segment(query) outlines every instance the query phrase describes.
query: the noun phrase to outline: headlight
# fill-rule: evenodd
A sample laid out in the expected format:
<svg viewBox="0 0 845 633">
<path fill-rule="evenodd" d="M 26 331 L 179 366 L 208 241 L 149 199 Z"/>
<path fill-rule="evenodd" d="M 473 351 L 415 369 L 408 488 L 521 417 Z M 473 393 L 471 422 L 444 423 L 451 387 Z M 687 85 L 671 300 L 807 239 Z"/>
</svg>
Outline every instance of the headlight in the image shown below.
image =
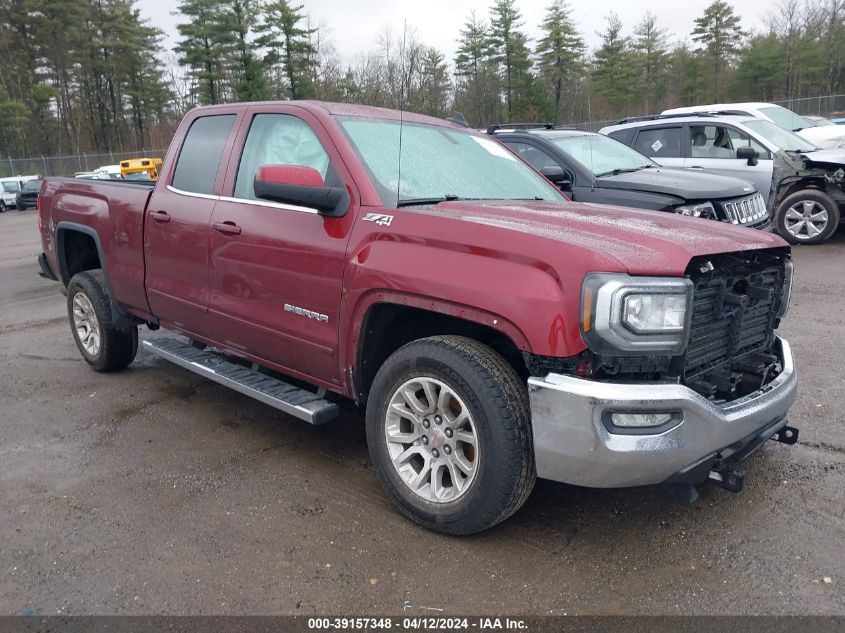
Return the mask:
<svg viewBox="0 0 845 633">
<path fill-rule="evenodd" d="M 794 270 L 793 262 L 790 260 L 785 261 L 785 279 L 781 298 L 781 302 L 776 317 L 781 318 L 785 316 L 788 310 L 792 290 Z"/>
<path fill-rule="evenodd" d="M 715 210 L 713 204 L 710 202 L 699 203 L 679 206 L 674 209 L 675 212 L 683 215 L 695 217 L 711 218 L 715 217 Z"/>
<path fill-rule="evenodd" d="M 687 344 L 691 314 L 690 308 L 693 286 L 691 281 L 685 278 L 637 277 L 621 274 L 591 273 L 585 279 L 582 292 L 581 333 L 588 346 L 596 353 L 646 355 L 660 354 L 675 355 L 682 353 Z"/>
</svg>

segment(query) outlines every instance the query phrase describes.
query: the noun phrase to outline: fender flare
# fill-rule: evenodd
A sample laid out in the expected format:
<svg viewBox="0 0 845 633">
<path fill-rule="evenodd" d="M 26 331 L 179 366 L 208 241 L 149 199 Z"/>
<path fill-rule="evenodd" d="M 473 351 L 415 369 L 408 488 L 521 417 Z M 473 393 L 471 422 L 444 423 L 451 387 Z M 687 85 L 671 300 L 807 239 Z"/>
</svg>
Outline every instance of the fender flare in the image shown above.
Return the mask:
<svg viewBox="0 0 845 633">
<path fill-rule="evenodd" d="M 91 237 L 94 242 L 110 302 L 113 323 L 119 328 L 137 325 L 141 320 L 128 314 L 115 300 L 100 239 L 96 229 L 86 225 L 68 221 L 59 221 L 56 226 L 56 253 L 59 276 L 62 284 L 67 288 L 70 280 L 65 252 L 65 243 L 64 234 L 71 231 L 81 233 Z"/>
<path fill-rule="evenodd" d="M 348 323 L 349 341 L 344 349 L 345 356 L 342 367 L 342 374 L 345 378 L 346 386 L 350 394 L 356 394 L 359 386 L 359 365 L 362 354 L 361 348 L 366 317 L 374 306 L 381 304 L 390 304 L 415 308 L 452 317 L 485 326 L 499 332 L 513 342 L 520 351 L 530 353 L 532 349 L 525 335 L 515 324 L 499 315 L 471 306 L 443 299 L 417 295 L 396 290 L 372 290 L 361 296 L 350 315 Z"/>
</svg>

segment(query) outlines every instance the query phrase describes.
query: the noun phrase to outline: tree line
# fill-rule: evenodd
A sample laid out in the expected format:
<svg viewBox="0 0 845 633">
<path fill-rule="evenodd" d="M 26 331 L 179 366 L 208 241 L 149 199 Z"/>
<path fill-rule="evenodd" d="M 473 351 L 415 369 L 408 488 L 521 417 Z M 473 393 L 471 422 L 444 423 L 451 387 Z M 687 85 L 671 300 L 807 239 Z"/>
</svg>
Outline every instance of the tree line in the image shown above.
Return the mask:
<svg viewBox="0 0 845 633">
<path fill-rule="evenodd" d="M 773 100 L 845 92 L 845 0 L 782 0 L 770 10 L 762 30 L 746 33 L 734 8 L 724 0 L 714 0 L 692 24 L 689 33 L 670 34 L 653 13 L 646 12 L 638 23 L 626 26 L 613 12 L 606 17 L 596 50 L 589 51 L 567 0 L 551 0 L 533 41 L 516 0 L 494 0 L 485 14 L 470 13 L 457 31 L 454 59 L 426 43 L 412 24 L 400 34 L 383 28 L 374 48 L 347 58 L 338 54 L 326 26 L 311 23 L 305 6 L 288 0 L 179 0 L 176 13 L 178 40 L 173 50 L 164 50 L 162 33 L 143 20 L 135 0 L 0 0 L 0 50 L 6 62 L 0 66 L 0 154 L 7 156 L 113 151 L 165 146 L 182 113 L 197 105 L 253 100 L 312 98 L 400 108 L 441 117 L 460 110 L 472 126 L 511 121 L 578 122 L 654 112 L 670 106 L 729 100 Z"/>
</svg>

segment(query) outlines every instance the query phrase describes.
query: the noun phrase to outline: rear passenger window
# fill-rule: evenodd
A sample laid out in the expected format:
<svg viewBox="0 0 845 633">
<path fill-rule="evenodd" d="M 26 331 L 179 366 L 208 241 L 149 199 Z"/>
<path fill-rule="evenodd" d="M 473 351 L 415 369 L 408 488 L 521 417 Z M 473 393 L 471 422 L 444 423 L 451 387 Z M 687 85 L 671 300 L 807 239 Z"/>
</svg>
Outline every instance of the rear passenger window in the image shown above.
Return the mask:
<svg viewBox="0 0 845 633">
<path fill-rule="evenodd" d="M 226 142 L 236 116 L 232 114 L 200 117 L 193 122 L 184 140 L 176 166 L 171 186 L 184 191 L 211 195 Z"/>
<path fill-rule="evenodd" d="M 635 143 L 634 148 L 647 156 L 657 159 L 669 157 L 678 158 L 682 156 L 681 151 L 681 127 L 664 127 L 658 128 L 644 129 L 640 130 Z"/>
</svg>

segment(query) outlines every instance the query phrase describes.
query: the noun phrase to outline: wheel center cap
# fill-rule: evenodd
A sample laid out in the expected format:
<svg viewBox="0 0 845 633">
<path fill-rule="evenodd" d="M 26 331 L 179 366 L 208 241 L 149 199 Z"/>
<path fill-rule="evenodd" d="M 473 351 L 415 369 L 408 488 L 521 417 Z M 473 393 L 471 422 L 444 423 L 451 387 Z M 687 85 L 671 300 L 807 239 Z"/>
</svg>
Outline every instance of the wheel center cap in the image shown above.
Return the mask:
<svg viewBox="0 0 845 633">
<path fill-rule="evenodd" d="M 441 429 L 434 429 L 431 434 L 430 439 L 430 443 L 432 447 L 436 448 L 440 448 L 444 444 L 445 440 L 445 436 Z"/>
</svg>

